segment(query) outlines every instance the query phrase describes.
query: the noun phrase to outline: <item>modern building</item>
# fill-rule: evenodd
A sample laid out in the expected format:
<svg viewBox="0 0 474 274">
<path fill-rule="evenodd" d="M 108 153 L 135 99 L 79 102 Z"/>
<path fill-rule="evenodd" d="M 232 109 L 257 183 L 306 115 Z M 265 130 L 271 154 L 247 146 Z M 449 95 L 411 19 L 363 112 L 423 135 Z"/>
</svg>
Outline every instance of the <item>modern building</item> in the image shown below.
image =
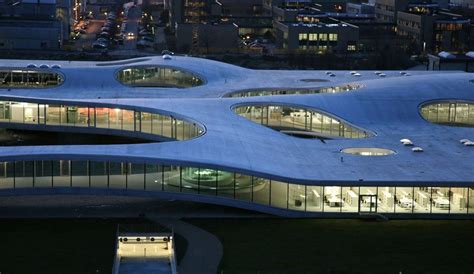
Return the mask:
<svg viewBox="0 0 474 274">
<path fill-rule="evenodd" d="M 346 6 L 346 12 L 349 14 L 356 14 L 360 15 L 365 14 L 375 14 L 375 5 L 367 3 L 347 3 Z"/>
<path fill-rule="evenodd" d="M 311 51 L 319 53 L 333 52 L 334 53 L 344 53 L 356 51 L 359 38 L 359 30 L 357 26 L 331 18 L 324 17 L 318 19 L 312 23 L 296 22 L 278 22 L 274 23 L 276 38 L 276 47 L 288 51 Z"/>
<path fill-rule="evenodd" d="M 61 48 L 63 44 L 70 39 L 70 35 L 74 25 L 79 19 L 85 5 L 85 1 L 79 0 L 28 0 L 16 1 L 0 0 L 0 49 L 51 49 L 56 50 Z"/>
<path fill-rule="evenodd" d="M 66 136 L 89 135 L 91 144 L 23 145 L 20 141 L 3 146 L 0 152 L 0 196 L 75 194 L 143 196 L 160 198 L 171 203 L 176 199 L 241 208 L 283 216 L 302 217 L 357 217 L 363 214 L 378 214 L 401 218 L 474 218 L 474 182 L 472 177 L 474 150 L 474 83 L 472 74 L 460 72 L 418 71 L 312 71 L 252 70 L 214 61 L 188 57 L 166 55 L 109 62 L 92 62 L 0 60 L 0 126 L 11 131 L 30 131 L 29 137 L 42 133 L 60 133 Z M 119 136 L 135 139 L 133 143 L 109 144 L 93 144 L 99 134 L 103 142 Z"/>
<path fill-rule="evenodd" d="M 207 23 L 209 24 L 201 23 L 198 24 L 184 23 L 179 25 L 176 31 L 177 49 L 181 52 L 188 52 L 193 46 L 201 52 L 205 53 L 218 52 L 223 52 L 227 50 L 234 50 L 238 48 L 239 34 L 239 28 L 237 25 L 230 23 Z M 197 34 L 197 39 L 193 41 L 193 32 Z"/>
<path fill-rule="evenodd" d="M 375 6 L 374 10 L 376 18 L 379 21 L 389 23 L 394 23 L 394 25 L 397 21 L 397 12 L 399 11 L 406 10 L 407 6 L 408 6 L 409 0 L 375 0 Z"/>
<path fill-rule="evenodd" d="M 423 12 L 413 10 L 405 12 L 398 12 L 397 27 L 397 34 L 411 39 L 416 45 L 419 51 L 427 51 L 437 53 L 443 51 L 458 53 L 463 53 L 469 51 L 470 46 L 471 20 L 460 15 L 439 11 L 437 10 L 437 6 L 433 9 L 426 7 L 417 6 L 417 8 L 423 9 Z"/>
<path fill-rule="evenodd" d="M 472 9 L 474 9 L 474 2 L 471 0 L 450 0 L 449 3 L 454 6 L 465 8 Z"/>
</svg>

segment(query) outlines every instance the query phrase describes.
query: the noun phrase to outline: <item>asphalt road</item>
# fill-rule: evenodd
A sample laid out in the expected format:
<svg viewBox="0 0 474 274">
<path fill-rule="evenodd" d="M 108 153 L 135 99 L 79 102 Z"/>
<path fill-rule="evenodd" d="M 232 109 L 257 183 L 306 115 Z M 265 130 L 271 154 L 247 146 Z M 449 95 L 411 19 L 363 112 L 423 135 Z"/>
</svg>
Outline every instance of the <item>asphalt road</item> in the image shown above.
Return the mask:
<svg viewBox="0 0 474 274">
<path fill-rule="evenodd" d="M 124 42 L 124 45 L 119 47 L 119 49 L 126 50 L 132 50 L 136 49 L 136 45 L 138 34 L 138 24 L 140 20 L 142 11 L 140 7 L 139 6 L 135 6 L 129 10 L 127 21 L 127 24 L 126 33 L 132 33 L 135 35 L 132 37 L 127 37 Z"/>
<path fill-rule="evenodd" d="M 104 24 L 105 20 L 90 20 L 90 23 L 87 29 L 86 28 L 86 33 L 81 35 L 80 39 L 78 39 L 75 43 L 75 48 L 78 49 L 90 49 L 92 45 L 92 44 L 96 39 L 96 34 L 98 34 L 99 33 L 101 28 Z"/>
</svg>

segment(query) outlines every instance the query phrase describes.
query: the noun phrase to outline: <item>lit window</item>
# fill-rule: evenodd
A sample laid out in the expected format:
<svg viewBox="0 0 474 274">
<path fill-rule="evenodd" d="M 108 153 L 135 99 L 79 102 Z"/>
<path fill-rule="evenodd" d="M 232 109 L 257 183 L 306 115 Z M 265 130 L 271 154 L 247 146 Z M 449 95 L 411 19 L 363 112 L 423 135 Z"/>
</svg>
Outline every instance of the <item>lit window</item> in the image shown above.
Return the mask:
<svg viewBox="0 0 474 274">
<path fill-rule="evenodd" d="M 308 34 L 306 33 L 300 33 L 299 35 L 299 39 L 300 41 L 305 40 L 309 39 L 308 38 Z"/>
</svg>

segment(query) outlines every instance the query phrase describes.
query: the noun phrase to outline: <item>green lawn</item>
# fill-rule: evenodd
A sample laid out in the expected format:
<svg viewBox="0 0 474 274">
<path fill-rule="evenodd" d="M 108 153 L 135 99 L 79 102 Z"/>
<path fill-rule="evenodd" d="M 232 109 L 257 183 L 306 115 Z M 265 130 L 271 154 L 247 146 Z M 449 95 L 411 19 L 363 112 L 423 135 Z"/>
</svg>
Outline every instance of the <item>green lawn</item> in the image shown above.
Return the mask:
<svg viewBox="0 0 474 274">
<path fill-rule="evenodd" d="M 398 273 L 474 273 L 474 221 L 405 220 L 384 222 L 357 220 L 291 219 L 188 219 L 189 222 L 215 234 L 223 242 L 224 252 L 221 268 L 221 274 L 240 273 L 273 273 Z"/>
<path fill-rule="evenodd" d="M 117 224 L 141 222 L 136 220 L 93 220 L 71 219 L 66 220 L 60 219 L 44 219 L 40 220 L 0 220 L 0 274 L 19 273 L 24 274 L 87 273 L 111 273 L 112 268 Z"/>
</svg>

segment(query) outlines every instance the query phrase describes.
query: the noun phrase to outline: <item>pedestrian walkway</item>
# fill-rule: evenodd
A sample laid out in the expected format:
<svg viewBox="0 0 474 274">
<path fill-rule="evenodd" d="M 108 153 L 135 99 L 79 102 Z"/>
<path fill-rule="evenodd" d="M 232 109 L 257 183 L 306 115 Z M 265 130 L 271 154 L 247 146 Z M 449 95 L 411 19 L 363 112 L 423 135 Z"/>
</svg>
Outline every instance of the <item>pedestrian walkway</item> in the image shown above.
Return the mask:
<svg viewBox="0 0 474 274">
<path fill-rule="evenodd" d="M 184 256 L 178 266 L 178 274 L 216 274 L 218 270 L 219 264 L 223 254 L 223 249 L 221 243 L 216 236 L 198 227 L 177 219 L 162 219 L 158 217 L 148 216 L 151 220 L 169 228 L 173 228 L 175 234 L 178 234 L 187 240 L 187 248 Z"/>
</svg>

